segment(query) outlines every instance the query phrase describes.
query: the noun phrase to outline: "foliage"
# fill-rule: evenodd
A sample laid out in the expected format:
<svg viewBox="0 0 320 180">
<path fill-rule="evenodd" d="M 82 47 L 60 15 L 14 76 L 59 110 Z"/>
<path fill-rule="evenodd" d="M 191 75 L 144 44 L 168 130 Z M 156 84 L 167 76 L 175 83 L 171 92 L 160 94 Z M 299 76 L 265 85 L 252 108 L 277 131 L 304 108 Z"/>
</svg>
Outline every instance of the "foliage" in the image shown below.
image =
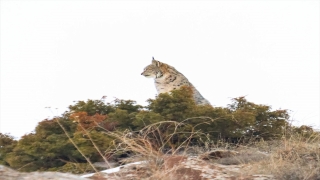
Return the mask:
<svg viewBox="0 0 320 180">
<path fill-rule="evenodd" d="M 305 136 L 309 136 L 313 134 L 314 133 L 314 129 L 313 131 L 312 127 L 304 125 L 303 125 L 299 127 L 296 127 L 292 130 L 295 132 L 301 134 Z"/>
<path fill-rule="evenodd" d="M 289 127 L 288 121 L 289 117 L 287 110 L 272 110 L 270 106 L 257 104 L 248 101 L 243 97 L 233 98 L 227 107 L 213 107 L 209 105 L 197 106 L 193 100 L 192 89 L 185 87 L 168 93 L 159 94 L 155 99 L 148 99 L 149 106 L 144 107 L 131 100 L 123 100 L 117 99 L 110 103 L 106 103 L 98 100 L 79 101 L 69 106 L 69 110 L 57 118 L 66 131 L 64 132 L 55 119 L 46 119 L 38 123 L 34 133 L 27 134 L 18 141 L 13 140 L 12 136 L 0 134 L 0 164 L 8 165 L 12 168 L 24 171 L 46 170 L 81 173 L 93 170 L 87 167 L 87 163 L 83 155 L 89 158 L 91 162 L 101 161 L 111 155 L 100 153 L 120 146 L 126 138 L 119 138 L 118 134 L 127 134 L 124 136 L 136 137 L 140 136 L 145 140 L 136 146 L 146 143 L 153 148 L 170 148 L 175 149 L 182 145 L 205 145 L 222 140 L 237 143 L 249 138 L 266 140 L 273 139 L 279 139 Z M 313 133 L 312 128 L 306 126 L 298 128 L 292 128 L 293 132 L 307 135 Z M 79 147 L 81 153 L 75 148 L 70 139 Z M 69 135 L 69 140 L 65 133 Z"/>
<path fill-rule="evenodd" d="M 86 131 L 91 130 L 98 126 L 100 124 L 106 119 L 107 119 L 107 115 L 96 114 L 92 116 L 88 116 L 88 113 L 86 112 L 75 112 L 70 115 L 70 119 L 71 119 L 78 124 L 77 126 L 77 130 L 80 131 Z"/>
<path fill-rule="evenodd" d="M 37 125 L 35 133 L 31 133 L 23 136 L 15 147 L 12 152 L 8 153 L 6 159 L 11 167 L 16 169 L 20 169 L 24 171 L 44 170 L 52 166 L 60 166 L 64 164 L 61 159 L 76 158 L 79 154 L 68 140 L 62 130 L 54 120 L 44 120 Z M 65 120 L 60 121 L 66 126 L 68 130 L 74 131 L 75 127 L 71 121 Z"/>
<path fill-rule="evenodd" d="M 72 144 L 66 136 L 56 121 L 53 119 L 51 120 L 45 120 L 39 123 L 35 133 L 31 133 L 23 136 L 13 150 L 7 154 L 5 159 L 12 168 L 18 169 L 24 171 L 47 170 L 51 168 L 63 166 L 68 162 L 73 163 L 87 163 L 83 157 Z M 84 153 L 92 158 L 92 160 L 97 161 L 102 158 L 98 155 L 89 138 L 82 131 L 78 131 L 76 127 L 77 125 L 68 117 L 60 118 L 60 122 L 65 128 L 73 139 Z M 93 140 L 101 149 L 105 149 L 107 147 L 108 143 L 112 141 L 109 137 L 104 136 L 96 131 L 91 131 L 90 136 Z"/>
<path fill-rule="evenodd" d="M 9 165 L 7 161 L 5 160 L 8 153 L 12 151 L 15 146 L 16 146 L 17 142 L 18 141 L 14 140 L 13 136 L 12 136 L 8 134 L 4 134 L 0 133 L 0 164 L 5 165 Z"/>
<path fill-rule="evenodd" d="M 105 104 L 103 101 L 97 100 L 88 100 L 87 102 L 83 101 L 76 101 L 78 102 L 74 105 L 70 105 L 69 108 L 71 113 L 74 112 L 87 112 L 88 115 L 91 116 L 97 113 L 103 115 L 107 114 L 111 112 L 115 111 L 115 110 L 114 106 L 110 105 L 109 103 Z"/>
<path fill-rule="evenodd" d="M 242 97 L 232 99 L 233 103 L 229 105 L 229 109 L 231 110 L 232 120 L 238 127 L 232 131 L 240 134 L 238 135 L 250 136 L 267 139 L 275 138 L 281 136 L 284 130 L 288 124 L 289 116 L 287 110 L 279 110 L 271 111 L 271 106 L 262 105 L 258 105 L 248 101 L 243 97 Z"/>
<path fill-rule="evenodd" d="M 140 105 L 136 105 L 136 101 L 130 100 L 125 100 L 115 99 L 114 104 L 115 109 L 117 109 L 126 110 L 129 114 L 135 112 L 139 112 L 140 109 L 144 107 Z"/>
<path fill-rule="evenodd" d="M 196 107 L 196 105 L 194 101 L 193 100 L 192 93 L 192 89 L 189 87 L 182 86 L 181 89 L 171 91 L 171 93 L 163 93 L 159 94 L 155 100 L 151 99 L 148 100 L 149 104 L 148 109 L 153 112 L 158 113 L 166 119 L 169 120 L 181 121 L 185 119 L 190 116 L 190 111 Z"/>
</svg>

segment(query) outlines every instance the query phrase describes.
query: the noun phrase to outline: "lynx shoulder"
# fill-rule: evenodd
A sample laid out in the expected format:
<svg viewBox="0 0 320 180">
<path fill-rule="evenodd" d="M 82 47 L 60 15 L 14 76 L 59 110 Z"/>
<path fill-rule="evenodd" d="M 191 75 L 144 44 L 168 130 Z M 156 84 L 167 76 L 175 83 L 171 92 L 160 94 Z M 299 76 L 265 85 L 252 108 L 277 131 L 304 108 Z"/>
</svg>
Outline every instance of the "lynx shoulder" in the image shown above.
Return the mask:
<svg viewBox="0 0 320 180">
<path fill-rule="evenodd" d="M 148 78 L 153 78 L 158 94 L 163 93 L 170 92 L 171 90 L 178 89 L 182 86 L 190 86 L 193 91 L 193 96 L 196 103 L 196 104 L 201 105 L 210 104 L 199 92 L 188 80 L 183 74 L 178 71 L 173 67 L 169 65 L 156 60 L 155 61 L 153 57 L 152 63 L 144 68 L 144 71 L 140 74 Z"/>
</svg>

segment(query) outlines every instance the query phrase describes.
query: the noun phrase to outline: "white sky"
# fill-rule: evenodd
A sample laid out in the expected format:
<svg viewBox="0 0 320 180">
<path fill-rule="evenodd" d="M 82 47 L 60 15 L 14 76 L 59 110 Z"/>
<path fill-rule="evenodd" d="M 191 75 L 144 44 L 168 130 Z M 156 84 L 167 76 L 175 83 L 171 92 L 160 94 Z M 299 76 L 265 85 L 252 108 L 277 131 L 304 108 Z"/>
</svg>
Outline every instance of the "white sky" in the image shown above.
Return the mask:
<svg viewBox="0 0 320 180">
<path fill-rule="evenodd" d="M 319 1 L 186 1 L 128 1 L 17 1 L 1 0 L 1 108 L 0 131 L 19 137 L 34 130 L 37 123 L 46 118 L 61 114 L 76 100 L 99 99 L 106 94 L 110 102 L 113 97 L 136 100 L 139 104 L 146 105 L 146 99 L 155 97 L 156 91 L 152 79 L 143 78 L 140 74 L 145 66 L 151 63 L 151 57 L 171 65 L 184 74 L 214 106 L 227 106 L 232 98 L 246 95 L 248 100 L 258 104 L 271 105 L 273 109 L 289 109 L 295 125 L 305 124 L 320 128 L 319 107 Z M 47 105 L 53 108 L 53 113 L 46 109 Z"/>
</svg>

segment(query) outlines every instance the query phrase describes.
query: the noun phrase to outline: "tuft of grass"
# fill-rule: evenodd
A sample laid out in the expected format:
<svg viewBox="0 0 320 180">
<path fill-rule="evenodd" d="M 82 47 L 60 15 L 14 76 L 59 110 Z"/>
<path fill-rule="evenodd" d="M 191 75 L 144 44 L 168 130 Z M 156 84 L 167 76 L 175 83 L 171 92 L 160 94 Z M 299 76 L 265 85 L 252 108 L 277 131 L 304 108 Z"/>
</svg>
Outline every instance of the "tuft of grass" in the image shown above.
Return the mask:
<svg viewBox="0 0 320 180">
<path fill-rule="evenodd" d="M 203 133 L 192 130 L 188 132 L 183 131 L 183 127 L 187 125 L 186 121 L 181 122 L 171 121 L 164 121 L 152 124 L 147 126 L 138 132 L 124 131 L 125 132 L 115 131 L 109 131 L 105 134 L 116 139 L 114 142 L 116 152 L 132 152 L 132 157 L 126 158 L 126 162 L 144 161 L 147 165 L 143 167 L 138 167 L 136 170 L 139 175 L 138 179 L 168 179 L 168 176 L 175 170 L 172 168 L 166 168 L 164 163 L 167 158 L 173 156 L 178 155 L 178 157 L 186 157 L 190 152 L 195 153 L 200 152 L 200 150 L 196 148 L 190 146 L 193 137 L 199 136 L 203 137 Z M 178 143 L 177 136 L 182 137 Z M 203 139 L 203 141 L 208 141 L 208 139 Z M 170 131 L 165 128 L 169 129 L 170 126 Z M 114 149 L 112 153 L 115 153 Z"/>
<path fill-rule="evenodd" d="M 264 142 L 262 145 L 262 149 L 268 149 L 268 158 L 265 158 L 261 161 L 249 164 L 248 163 L 245 171 L 249 174 L 272 174 L 277 179 L 320 179 L 320 133 L 316 132 L 307 137 L 300 134 L 292 134 L 286 137 L 285 136 L 280 140 L 276 140 L 268 142 Z"/>
</svg>

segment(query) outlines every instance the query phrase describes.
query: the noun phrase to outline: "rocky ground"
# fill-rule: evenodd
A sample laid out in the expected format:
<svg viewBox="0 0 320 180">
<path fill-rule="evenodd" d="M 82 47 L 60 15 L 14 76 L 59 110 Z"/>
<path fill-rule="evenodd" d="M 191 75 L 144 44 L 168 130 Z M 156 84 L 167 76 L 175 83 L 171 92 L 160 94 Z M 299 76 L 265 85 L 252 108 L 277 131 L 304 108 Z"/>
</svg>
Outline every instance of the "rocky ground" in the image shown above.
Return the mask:
<svg viewBox="0 0 320 180">
<path fill-rule="evenodd" d="M 154 167 L 150 169 L 150 165 L 146 162 L 123 167 L 118 172 L 108 173 L 95 174 L 89 178 L 100 180 L 105 179 L 112 180 L 116 180 L 123 179 L 121 180 L 138 179 L 150 179 L 185 180 L 208 180 L 212 179 L 227 180 L 234 180 L 238 179 L 245 180 L 265 180 L 274 179 L 272 175 L 246 175 L 240 172 L 244 165 L 225 165 L 214 163 L 194 157 L 190 157 L 175 155 L 177 156 L 171 156 L 165 157 L 163 161 L 163 165 L 161 169 L 155 170 Z"/>
<path fill-rule="evenodd" d="M 0 165 L 0 180 L 50 180 L 73 180 L 86 179 L 79 176 L 71 174 L 54 172 L 42 172 L 22 173 L 11 169 L 4 166 Z"/>
<path fill-rule="evenodd" d="M 284 140 L 286 141 L 264 142 L 249 146 L 237 146 L 230 148 L 227 143 L 223 149 L 215 148 L 211 150 L 202 150 L 202 148 L 192 147 L 184 150 L 171 152 L 162 152 L 144 151 L 146 154 L 136 153 L 122 160 L 107 163 L 105 162 L 97 162 L 93 164 L 97 166 L 106 168 L 106 170 L 90 174 L 76 175 L 64 173 L 52 172 L 40 172 L 24 173 L 13 170 L 0 165 L 0 180 L 73 180 L 77 179 L 108 180 L 208 180 L 212 179 L 227 180 L 246 180 L 295 179 L 320 180 L 320 146 L 319 141 L 309 142 L 310 141 Z M 113 167 L 107 169 L 107 165 Z"/>
<path fill-rule="evenodd" d="M 41 180 L 58 179 L 65 180 L 84 179 L 107 180 L 119 180 L 148 179 L 185 180 L 199 180 L 220 179 L 233 180 L 237 179 L 254 180 L 259 180 L 276 179 L 271 175 L 260 175 L 258 174 L 250 175 L 243 173 L 242 169 L 246 168 L 247 165 L 243 162 L 253 161 L 257 161 L 265 158 L 269 155 L 259 152 L 252 154 L 244 154 L 240 152 L 220 150 L 214 150 L 216 151 L 207 152 L 196 156 L 186 155 L 165 155 L 158 159 L 154 159 L 150 161 L 146 161 L 131 163 L 121 166 L 96 173 L 79 176 L 70 174 L 53 172 L 41 172 L 23 173 L 9 169 L 3 166 L 0 166 L 0 179 L 11 180 L 29 180 L 34 179 Z"/>
</svg>

